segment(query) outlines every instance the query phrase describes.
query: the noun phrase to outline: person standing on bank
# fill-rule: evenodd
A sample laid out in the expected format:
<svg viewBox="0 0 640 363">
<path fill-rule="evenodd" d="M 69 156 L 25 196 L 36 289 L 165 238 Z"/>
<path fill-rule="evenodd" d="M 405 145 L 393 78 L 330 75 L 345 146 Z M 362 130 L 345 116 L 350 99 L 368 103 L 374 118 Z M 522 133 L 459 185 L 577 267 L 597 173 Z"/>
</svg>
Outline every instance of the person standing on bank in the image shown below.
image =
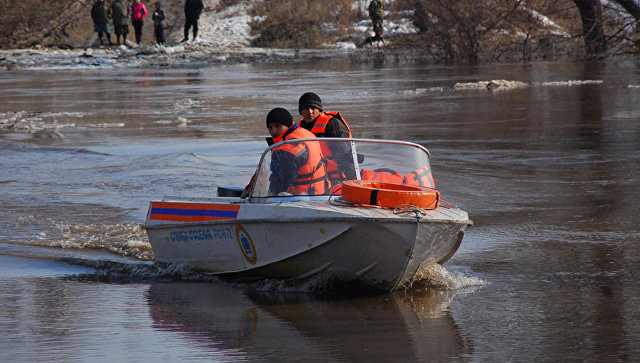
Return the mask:
<svg viewBox="0 0 640 363">
<path fill-rule="evenodd" d="M 132 25 L 133 25 L 135 33 L 136 43 L 140 46 L 142 36 L 143 18 L 147 16 L 148 14 L 147 10 L 144 4 L 139 0 L 134 0 L 134 2 L 131 6 Z"/>
<path fill-rule="evenodd" d="M 184 37 L 182 43 L 188 41 L 189 29 L 193 26 L 193 36 L 192 40 L 195 41 L 198 33 L 198 21 L 204 7 L 202 0 L 186 0 L 184 8 L 185 16 Z"/>
<path fill-rule="evenodd" d="M 154 28 L 155 40 L 158 45 L 164 45 L 165 41 L 164 33 L 164 29 L 165 11 L 161 8 L 161 4 L 159 1 L 155 3 L 155 10 L 153 14 L 152 13 L 152 18 L 154 22 Z"/>
<path fill-rule="evenodd" d="M 91 10 L 91 15 L 94 25 L 94 31 L 98 33 L 98 37 L 101 45 L 104 45 L 103 36 L 105 32 L 109 45 L 112 45 L 110 30 L 109 28 L 107 12 L 104 6 L 104 0 L 96 0 Z"/>
<path fill-rule="evenodd" d="M 372 21 L 373 30 L 375 34 L 371 41 L 381 41 L 383 38 L 383 26 L 384 4 L 384 0 L 372 0 L 369 5 L 368 9 L 369 15 Z"/>
<path fill-rule="evenodd" d="M 297 144 L 287 144 L 274 148 L 272 152 L 269 194 L 274 195 L 284 192 L 296 195 L 300 194 L 317 195 L 325 194 L 328 190 L 328 182 L 326 178 L 326 170 L 320 145 L 316 141 Z M 293 123 L 293 117 L 286 109 L 278 107 L 271 110 L 267 115 L 266 122 L 268 130 L 275 143 L 293 139 L 316 138 L 313 134 Z"/>
<path fill-rule="evenodd" d="M 116 37 L 116 44 L 120 46 L 120 36 L 122 36 L 122 44 L 126 44 L 126 38 L 129 30 L 128 27 L 129 9 L 127 6 L 125 12 L 125 8 L 120 0 L 113 0 L 111 7 L 111 15 L 113 20 L 114 30 Z"/>
<path fill-rule="evenodd" d="M 306 92 L 299 99 L 299 114 L 303 117 L 298 123 L 299 126 L 310 131 L 317 137 L 346 138 L 352 138 L 351 130 L 346 121 L 339 112 L 324 112 L 322 102 L 319 96 L 312 92 Z M 353 167 L 353 161 L 348 143 L 341 143 L 331 142 L 329 145 L 322 143 L 322 152 L 327 161 L 327 172 L 332 185 L 338 184 L 345 180 L 355 179 L 355 171 Z"/>
</svg>

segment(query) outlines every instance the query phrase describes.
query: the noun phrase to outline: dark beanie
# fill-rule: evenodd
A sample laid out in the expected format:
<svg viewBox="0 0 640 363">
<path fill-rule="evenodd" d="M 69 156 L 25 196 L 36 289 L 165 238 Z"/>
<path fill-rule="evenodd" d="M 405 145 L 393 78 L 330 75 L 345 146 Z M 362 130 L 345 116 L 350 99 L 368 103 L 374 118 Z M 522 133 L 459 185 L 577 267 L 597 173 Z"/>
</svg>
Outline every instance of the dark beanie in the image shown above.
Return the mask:
<svg viewBox="0 0 640 363">
<path fill-rule="evenodd" d="M 320 98 L 317 94 L 311 92 L 307 92 L 302 95 L 299 99 L 299 113 L 303 108 L 308 107 L 313 107 L 318 108 L 321 112 L 323 109 L 322 102 Z"/>
<path fill-rule="evenodd" d="M 266 125 L 273 124 L 280 124 L 289 127 L 293 124 L 293 120 L 292 116 L 289 111 L 280 107 L 278 107 L 271 110 L 268 114 L 266 120 Z"/>
</svg>

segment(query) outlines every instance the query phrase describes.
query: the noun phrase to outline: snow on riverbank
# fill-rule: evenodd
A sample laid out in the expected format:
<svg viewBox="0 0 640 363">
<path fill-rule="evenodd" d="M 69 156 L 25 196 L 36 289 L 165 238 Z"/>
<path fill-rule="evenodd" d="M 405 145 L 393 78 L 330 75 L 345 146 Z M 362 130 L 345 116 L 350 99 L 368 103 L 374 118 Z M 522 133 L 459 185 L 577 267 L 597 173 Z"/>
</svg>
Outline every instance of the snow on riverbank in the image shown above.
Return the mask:
<svg viewBox="0 0 640 363">
<path fill-rule="evenodd" d="M 253 38 L 250 34 L 250 30 L 249 22 L 254 19 L 248 14 L 249 4 L 245 2 L 241 2 L 219 11 L 204 12 L 199 22 L 199 32 L 200 44 L 205 44 L 216 48 L 220 50 L 244 48 L 249 47 Z"/>
</svg>

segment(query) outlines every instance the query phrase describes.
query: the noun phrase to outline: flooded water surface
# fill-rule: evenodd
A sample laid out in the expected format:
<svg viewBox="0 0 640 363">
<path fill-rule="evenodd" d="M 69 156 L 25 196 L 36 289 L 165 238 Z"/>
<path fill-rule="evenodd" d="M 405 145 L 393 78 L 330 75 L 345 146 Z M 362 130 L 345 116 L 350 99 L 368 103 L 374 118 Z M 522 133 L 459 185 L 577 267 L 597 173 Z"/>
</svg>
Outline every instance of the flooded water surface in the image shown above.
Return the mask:
<svg viewBox="0 0 640 363">
<path fill-rule="evenodd" d="M 0 73 L 0 349 L 6 361 L 126 360 L 131 361 L 272 361 L 308 359 L 330 361 L 638 361 L 640 357 L 640 206 L 640 68 L 630 63 L 503 65 L 475 67 L 449 67 L 324 61 L 309 63 L 223 65 L 194 69 L 154 69 L 30 70 Z M 326 110 L 340 110 L 358 138 L 413 140 L 429 149 L 434 178 L 444 200 L 467 211 L 475 224 L 468 229 L 459 251 L 441 268 L 434 268 L 422 285 L 406 291 L 373 296 L 321 293 L 332 289 L 317 280 L 295 285 L 280 280 L 235 285 L 204 274 L 155 265 L 143 225 L 149 201 L 166 195 L 213 196 L 217 186 L 244 186 L 252 175 L 267 136 L 264 120 L 271 107 L 283 106 L 297 116 L 297 98 L 307 90 L 320 94 Z M 485 84 L 490 80 L 519 81 L 490 87 Z"/>
</svg>

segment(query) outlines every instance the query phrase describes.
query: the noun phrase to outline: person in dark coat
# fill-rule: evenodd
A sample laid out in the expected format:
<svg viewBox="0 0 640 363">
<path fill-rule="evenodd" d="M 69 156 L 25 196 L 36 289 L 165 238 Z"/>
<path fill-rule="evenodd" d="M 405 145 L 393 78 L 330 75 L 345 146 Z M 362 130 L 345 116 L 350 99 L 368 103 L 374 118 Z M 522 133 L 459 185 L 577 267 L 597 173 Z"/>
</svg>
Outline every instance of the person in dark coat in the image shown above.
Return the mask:
<svg viewBox="0 0 640 363">
<path fill-rule="evenodd" d="M 372 0 L 369 5 L 368 9 L 370 18 L 371 18 L 374 32 L 374 40 L 379 41 L 383 39 L 383 24 L 384 4 L 384 0 Z"/>
<path fill-rule="evenodd" d="M 204 7 L 202 0 L 186 0 L 184 10 L 186 19 L 184 29 L 184 38 L 182 42 L 188 41 L 189 28 L 193 27 L 193 36 L 192 41 L 196 39 L 198 31 L 198 20 L 201 14 Z"/>
<path fill-rule="evenodd" d="M 103 33 L 105 33 L 109 43 L 109 45 L 112 45 L 107 13 L 104 7 L 104 0 L 96 0 L 91 10 L 91 15 L 94 25 L 94 31 L 98 33 L 98 37 L 101 45 L 104 45 L 103 37 Z"/>
<path fill-rule="evenodd" d="M 155 10 L 152 15 L 152 19 L 154 22 L 154 27 L 155 39 L 157 44 L 161 45 L 165 44 L 164 29 L 165 12 L 161 7 L 161 2 L 155 2 Z"/>
<path fill-rule="evenodd" d="M 120 36 L 122 36 L 122 44 L 126 44 L 126 38 L 129 31 L 128 27 L 129 13 L 129 7 L 122 4 L 121 0 L 113 0 L 111 7 L 111 14 L 113 21 L 114 31 L 116 35 L 117 45 L 120 45 Z"/>
</svg>

